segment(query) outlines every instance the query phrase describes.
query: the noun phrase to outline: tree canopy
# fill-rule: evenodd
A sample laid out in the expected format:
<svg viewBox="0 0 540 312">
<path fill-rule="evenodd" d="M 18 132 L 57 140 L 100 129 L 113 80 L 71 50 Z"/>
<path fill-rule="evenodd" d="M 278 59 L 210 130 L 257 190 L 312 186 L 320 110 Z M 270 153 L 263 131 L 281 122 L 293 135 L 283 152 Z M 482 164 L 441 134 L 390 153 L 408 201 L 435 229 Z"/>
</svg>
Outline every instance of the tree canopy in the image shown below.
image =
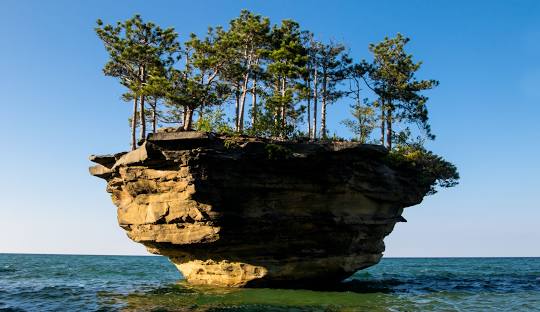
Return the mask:
<svg viewBox="0 0 540 312">
<path fill-rule="evenodd" d="M 146 123 L 151 121 L 153 133 L 161 125 L 176 124 L 179 130 L 195 130 L 222 132 L 277 138 L 283 140 L 300 137 L 312 140 L 330 140 L 330 132 L 327 125 L 328 106 L 334 103 L 349 103 L 341 108 L 351 112 L 351 117 L 341 121 L 353 134 L 353 139 L 363 143 L 379 143 L 390 150 L 410 152 L 412 146 L 432 162 L 439 159 L 423 149 L 423 141 L 435 139 L 428 121 L 428 98 L 424 92 L 440 84 L 437 80 L 416 78 L 423 63 L 415 59 L 406 49 L 410 39 L 398 33 L 395 37 L 386 37 L 380 42 L 367 45 L 373 59 L 354 61 L 344 43 L 318 40 L 315 34 L 302 28 L 298 22 L 288 19 L 272 25 L 270 19 L 243 9 L 226 27 L 219 26 L 209 27 L 208 32 L 202 36 L 194 34 L 177 34 L 173 28 L 163 28 L 151 22 L 144 22 L 140 15 L 112 25 L 97 21 L 96 32 L 110 56 L 103 69 L 105 75 L 116 78 L 127 89 L 122 99 L 133 102 L 133 113 L 130 118 L 132 149 L 136 148 L 136 129 L 140 128 L 140 143 L 147 137 Z M 446 177 L 457 178 L 457 172 L 454 167 L 447 167 Z M 380 129 L 380 139 L 376 138 L 376 128 Z"/>
</svg>

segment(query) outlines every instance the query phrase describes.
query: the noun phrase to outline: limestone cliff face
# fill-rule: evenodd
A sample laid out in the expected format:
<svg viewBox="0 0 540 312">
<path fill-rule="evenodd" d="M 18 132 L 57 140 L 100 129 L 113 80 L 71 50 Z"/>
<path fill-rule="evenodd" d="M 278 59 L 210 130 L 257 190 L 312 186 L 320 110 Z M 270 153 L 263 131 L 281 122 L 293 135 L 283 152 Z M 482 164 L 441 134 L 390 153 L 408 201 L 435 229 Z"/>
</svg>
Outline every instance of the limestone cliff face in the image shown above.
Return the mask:
<svg viewBox="0 0 540 312">
<path fill-rule="evenodd" d="M 107 189 L 118 209 L 118 222 L 132 240 L 144 244 L 151 253 L 168 256 L 190 283 L 235 287 L 248 286 L 314 286 L 342 281 L 356 271 L 377 264 L 384 250 L 383 240 L 393 229 L 396 222 L 405 221 L 401 216 L 403 208 L 420 203 L 429 188 L 425 181 L 420 183 L 414 172 L 392 167 L 386 159 L 387 152 L 383 147 L 347 142 L 322 143 L 276 142 L 250 138 L 227 138 L 197 132 L 154 133 L 138 150 L 109 156 L 92 156 L 91 160 L 99 164 L 90 168 L 90 173 L 107 180 Z"/>
</svg>

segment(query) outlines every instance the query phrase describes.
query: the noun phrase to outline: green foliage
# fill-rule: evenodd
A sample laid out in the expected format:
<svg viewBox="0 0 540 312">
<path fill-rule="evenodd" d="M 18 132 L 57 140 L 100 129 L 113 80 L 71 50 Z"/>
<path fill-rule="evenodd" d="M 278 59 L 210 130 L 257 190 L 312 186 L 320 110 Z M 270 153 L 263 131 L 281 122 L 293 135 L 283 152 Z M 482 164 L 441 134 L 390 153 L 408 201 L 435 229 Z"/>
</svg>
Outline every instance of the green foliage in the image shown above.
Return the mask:
<svg viewBox="0 0 540 312">
<path fill-rule="evenodd" d="M 366 70 L 372 83 L 370 87 L 379 97 L 384 110 L 386 111 L 387 124 L 391 126 L 392 122 L 399 121 L 416 124 L 425 132 L 427 138 L 434 139 L 428 120 L 428 113 L 426 105 L 428 98 L 420 93 L 437 86 L 439 82 L 435 80 L 417 80 L 415 76 L 423 62 L 415 62 L 412 55 L 405 52 L 405 45 L 411 40 L 398 33 L 395 38 L 390 38 L 386 37 L 383 41 L 377 44 L 370 44 L 369 49 L 373 54 L 374 60 L 372 64 L 365 64 Z M 390 143 L 392 138 L 387 139 Z"/>
<path fill-rule="evenodd" d="M 341 122 L 344 125 L 353 133 L 356 135 L 356 140 L 361 143 L 366 143 L 369 141 L 369 137 L 371 133 L 376 126 L 376 118 L 374 108 L 374 103 L 369 103 L 367 99 L 365 99 L 364 104 L 356 103 L 351 105 L 351 113 L 355 119 L 346 119 Z"/>
<path fill-rule="evenodd" d="M 249 128 L 248 129 L 246 134 L 259 137 L 274 138 L 292 138 L 295 132 L 295 128 L 293 124 L 287 123 L 282 123 L 282 116 L 274 116 L 270 112 L 266 112 L 260 115 L 256 123 Z"/>
<path fill-rule="evenodd" d="M 119 22 L 114 25 L 106 25 L 100 20 L 97 21 L 97 26 L 95 30 L 98 36 L 102 41 L 110 57 L 103 70 L 105 75 L 119 78 L 121 83 L 137 94 L 141 94 L 143 88 L 151 72 L 159 72 L 164 67 L 173 63 L 173 54 L 178 51 L 179 46 L 176 41 L 177 35 L 173 28 L 164 29 L 151 22 L 144 23 L 140 15 L 135 15 L 134 17 L 123 22 Z"/>
<path fill-rule="evenodd" d="M 265 150 L 267 154 L 267 158 L 270 160 L 276 160 L 287 159 L 291 157 L 292 155 L 292 150 L 284 146 L 277 144 L 268 144 L 265 146 Z"/>
<path fill-rule="evenodd" d="M 343 142 L 347 140 L 343 137 L 336 135 L 338 134 L 334 132 L 332 136 L 330 138 L 326 138 L 333 142 Z"/>
<path fill-rule="evenodd" d="M 422 63 L 415 61 L 405 48 L 410 39 L 400 34 L 368 46 L 374 61 L 354 64 L 345 45 L 331 41 L 326 43 L 316 40 L 314 35 L 292 20 L 283 20 L 277 24 L 272 24 L 269 18 L 242 9 L 239 16 L 231 20 L 227 27 L 209 27 L 208 32 L 201 36 L 192 34 L 180 44 L 175 29 L 161 27 L 151 22 L 144 22 L 139 15 L 113 25 L 106 25 L 98 19 L 96 33 L 103 42 L 110 58 L 104 67 L 104 74 L 117 78 L 128 90 L 126 98 L 136 102 L 140 98 L 141 111 L 146 107 L 143 114 L 134 110 L 134 115 L 142 118 L 133 119 L 133 128 L 148 121 L 166 123 L 181 123 L 184 130 L 192 129 L 224 133 L 238 132 L 261 137 L 299 138 L 304 122 L 310 123 L 310 138 L 316 140 L 317 119 L 320 113 L 320 133 L 322 139 L 327 139 L 326 107 L 346 96 L 352 99 L 351 109 L 352 117 L 341 122 L 355 134 L 355 140 L 363 143 L 372 142 L 372 131 L 386 123 L 390 137 L 386 144 L 402 146 L 411 143 L 410 125 L 419 125 L 429 139 L 434 139 L 428 122 L 427 97 L 421 93 L 438 85 L 437 80 L 417 80 L 416 75 Z M 229 103 L 235 104 L 234 128 L 230 126 L 223 105 Z M 311 107 L 322 107 L 316 116 L 310 115 L 310 120 L 306 120 L 307 104 Z M 366 85 L 376 94 L 376 99 L 364 99 L 363 89 Z M 244 105 L 249 105 L 250 118 L 244 130 Z M 414 143 L 421 146 L 423 139 L 418 139 Z M 340 140 L 335 134 L 330 139 Z"/>
<path fill-rule="evenodd" d="M 151 22 L 144 22 L 139 14 L 134 17 L 123 22 L 118 22 L 114 25 L 104 24 L 102 20 L 97 20 L 96 33 L 103 43 L 109 55 L 109 59 L 103 69 L 104 74 L 119 79 L 120 83 L 126 87 L 132 95 L 134 100 L 134 107 L 132 117 L 132 149 L 136 148 L 135 134 L 137 126 L 135 118 L 137 114 L 137 102 L 140 106 L 141 139 L 146 138 L 146 124 L 145 101 L 145 96 L 152 96 L 156 99 L 163 96 L 162 92 L 148 86 L 149 78 L 163 75 L 167 67 L 172 65 L 174 61 L 174 54 L 178 52 L 179 46 L 176 33 L 173 28 L 164 29 Z M 154 131 L 157 124 L 157 99 L 152 108 Z"/>
<path fill-rule="evenodd" d="M 392 166 L 404 167 L 412 169 L 418 174 L 418 178 L 430 188 L 429 194 L 433 194 L 437 192 L 437 187 L 446 188 L 452 187 L 457 185 L 460 178 L 456 166 L 430 151 L 419 145 L 414 144 L 412 145 L 401 145 L 390 151 L 387 157 L 387 159 Z"/>
<path fill-rule="evenodd" d="M 209 28 L 207 35 L 202 39 L 198 38 L 195 34 L 191 34 L 190 39 L 184 43 L 184 48 L 181 57 L 184 67 L 180 69 L 172 69 L 169 77 L 171 88 L 167 95 L 168 105 L 184 111 L 184 115 L 183 126 L 184 130 L 191 130 L 193 114 L 196 109 L 222 105 L 226 100 L 230 93 L 229 86 L 220 79 L 227 57 L 225 44 L 222 39 L 224 33 L 222 29 L 218 27 L 217 29 Z"/>
<path fill-rule="evenodd" d="M 258 130 L 284 138 L 289 136 L 301 118 L 303 107 L 298 105 L 300 100 L 299 93 L 299 84 L 305 70 L 305 65 L 307 61 L 307 52 L 302 42 L 302 33 L 298 23 L 291 20 L 283 20 L 279 26 L 275 25 L 272 29 L 269 44 L 269 48 L 264 55 L 267 65 L 264 77 L 268 86 L 268 92 L 264 97 L 264 107 L 266 115 L 261 119 L 265 119 L 253 128 Z"/>
<path fill-rule="evenodd" d="M 400 34 L 368 46 L 374 61 L 354 64 L 344 44 L 317 41 L 311 32 L 304 30 L 294 20 L 285 20 L 273 25 L 268 18 L 243 10 L 238 17 L 231 20 L 228 28 L 210 27 L 204 36 L 190 35 L 183 43 L 179 43 L 177 33 L 171 28 L 164 29 L 151 22 L 146 22 L 138 15 L 110 26 L 98 20 L 95 30 L 108 52 L 109 58 L 103 69 L 105 75 L 117 78 L 127 90 L 122 99 L 133 102 L 132 129 L 132 148 L 136 147 L 135 130 L 140 125 L 142 140 L 145 136 L 145 126 L 148 121 L 156 128 L 158 122 L 181 124 L 183 129 L 228 134 L 223 144 L 226 149 L 238 149 L 242 141 L 239 137 L 242 133 L 260 137 L 304 140 L 306 136 L 299 127 L 306 121 L 310 124 L 309 139 L 344 141 L 334 133 L 329 139 L 326 124 L 327 106 L 346 96 L 352 99 L 351 109 L 352 117 L 341 122 L 355 134 L 355 140 L 362 143 L 371 142 L 373 129 L 381 127 L 381 143 L 390 149 L 387 159 L 389 165 L 408 169 L 435 194 L 437 187 L 454 187 L 460 179 L 456 167 L 423 147 L 424 139 L 435 139 L 428 122 L 427 97 L 422 93 L 439 85 L 437 80 L 419 80 L 415 77 L 421 66 L 405 48 L 410 39 Z M 293 152 L 282 144 L 266 144 L 265 151 L 269 160 L 289 159 Z M 223 105 L 231 102 L 235 104 L 234 128 L 230 126 Z M 250 120 L 244 130 L 244 113 L 247 97 L 251 97 Z M 424 135 L 412 139 L 411 125 L 417 125 Z M 374 92 L 376 99 L 364 99 L 363 86 Z M 316 136 L 317 128 L 317 107 L 320 107 L 320 138 Z"/>
<path fill-rule="evenodd" d="M 240 147 L 239 142 L 236 137 L 229 137 L 224 140 L 224 147 L 227 149 L 235 149 Z"/>
<path fill-rule="evenodd" d="M 349 71 L 352 60 L 346 51 L 345 45 L 339 43 L 331 42 L 327 44 L 317 42 L 312 45 L 312 62 L 319 72 L 319 76 L 321 80 L 321 98 L 329 104 L 333 103 L 345 95 L 346 91 L 338 88 L 340 82 L 346 79 Z"/>
<path fill-rule="evenodd" d="M 333 103 L 347 94 L 346 92 L 339 87 L 342 81 L 346 79 L 349 71 L 352 60 L 346 51 L 345 45 L 333 42 L 326 44 L 319 42 L 313 42 L 310 46 L 310 64 L 313 69 L 313 77 L 320 77 L 316 84 L 314 82 L 314 88 L 321 100 L 321 125 L 320 134 L 321 138 L 326 139 L 328 131 L 326 119 L 327 111 L 327 106 Z M 317 128 L 315 123 L 312 128 Z"/>
<path fill-rule="evenodd" d="M 225 118 L 225 114 L 221 108 L 213 109 L 207 109 L 204 115 L 199 117 L 196 123 L 196 129 L 199 131 L 210 132 L 214 132 L 226 134 L 230 134 L 234 131 L 227 122 Z"/>
<path fill-rule="evenodd" d="M 240 16 L 230 21 L 230 27 L 228 31 L 224 32 L 222 40 L 227 48 L 227 56 L 229 60 L 225 65 L 233 67 L 231 72 L 236 74 L 228 77 L 232 81 L 237 81 L 242 80 L 245 73 L 253 74 L 257 73 L 260 69 L 259 65 L 262 57 L 268 53 L 271 39 L 270 26 L 270 21 L 267 17 L 263 17 L 252 13 L 247 10 L 242 10 Z"/>
<path fill-rule="evenodd" d="M 258 117 L 255 123 L 250 126 L 247 130 L 247 134 L 252 136 L 263 137 L 281 137 L 279 136 L 287 137 L 292 132 L 291 125 L 287 125 L 283 126 L 281 120 L 281 116 L 274 114 L 272 109 L 267 109 L 259 112 Z M 270 101 L 265 104 L 268 106 L 272 105 Z"/>
</svg>

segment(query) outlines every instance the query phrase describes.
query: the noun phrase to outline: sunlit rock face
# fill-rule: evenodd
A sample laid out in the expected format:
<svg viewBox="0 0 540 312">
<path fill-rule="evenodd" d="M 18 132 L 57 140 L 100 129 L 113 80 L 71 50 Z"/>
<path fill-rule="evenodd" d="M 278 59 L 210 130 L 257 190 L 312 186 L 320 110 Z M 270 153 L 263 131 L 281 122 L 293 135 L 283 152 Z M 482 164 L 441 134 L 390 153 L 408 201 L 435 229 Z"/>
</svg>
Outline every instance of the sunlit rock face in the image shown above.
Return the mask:
<svg viewBox="0 0 540 312">
<path fill-rule="evenodd" d="M 152 253 L 168 256 L 190 283 L 232 287 L 315 287 L 339 282 L 359 270 L 378 263 L 384 250 L 383 240 L 393 229 L 396 222 L 405 221 L 401 216 L 403 208 L 420 203 L 430 186 L 419 181 L 412 172 L 392 167 L 387 160 L 387 151 L 383 147 L 349 142 L 316 143 L 304 142 L 282 142 L 252 138 L 226 137 L 197 132 L 154 133 L 137 151 L 107 156 L 91 156 L 96 165 L 90 168 L 90 173 L 107 180 L 107 189 L 118 209 L 118 222 L 131 239 L 144 245 Z"/>
</svg>

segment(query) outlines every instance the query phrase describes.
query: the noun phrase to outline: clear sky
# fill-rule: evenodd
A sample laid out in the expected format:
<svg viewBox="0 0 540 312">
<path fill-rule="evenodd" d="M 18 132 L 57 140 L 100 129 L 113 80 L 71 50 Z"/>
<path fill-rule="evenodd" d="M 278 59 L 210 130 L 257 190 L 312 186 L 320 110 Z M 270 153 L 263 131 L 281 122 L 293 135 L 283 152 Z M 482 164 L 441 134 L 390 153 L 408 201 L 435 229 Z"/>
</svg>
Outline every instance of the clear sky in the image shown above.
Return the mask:
<svg viewBox="0 0 540 312">
<path fill-rule="evenodd" d="M 409 222 L 399 224 L 388 238 L 386 256 L 540 256 L 540 124 L 540 1 L 267 1 L 73 1 L 41 1 L 1 0 L 0 5 L 0 131 L 2 135 L 0 155 L 0 252 L 111 254 L 146 254 L 144 248 L 130 241 L 116 223 L 116 210 L 105 190 L 105 182 L 88 174 L 88 154 L 109 153 L 128 149 L 130 106 L 119 99 L 122 89 L 115 80 L 103 76 L 101 69 L 108 56 L 93 30 L 97 18 L 111 23 L 128 18 L 136 13 L 163 26 L 174 26 L 183 39 L 191 32 L 203 33 L 209 25 L 224 25 L 244 8 L 270 17 L 274 23 L 284 18 L 292 18 L 324 39 L 332 38 L 346 43 L 356 59 L 369 58 L 367 45 L 400 32 L 413 39 L 408 50 L 425 63 L 419 78 L 434 78 L 440 80 L 440 86 L 429 93 L 431 121 L 437 140 L 427 146 L 456 164 L 462 176 L 460 185 L 427 198 L 420 205 L 406 209 L 404 216 Z M 336 103 L 330 109 L 330 129 L 343 136 L 351 135 L 338 124 L 347 114 L 346 103 Z"/>
</svg>

